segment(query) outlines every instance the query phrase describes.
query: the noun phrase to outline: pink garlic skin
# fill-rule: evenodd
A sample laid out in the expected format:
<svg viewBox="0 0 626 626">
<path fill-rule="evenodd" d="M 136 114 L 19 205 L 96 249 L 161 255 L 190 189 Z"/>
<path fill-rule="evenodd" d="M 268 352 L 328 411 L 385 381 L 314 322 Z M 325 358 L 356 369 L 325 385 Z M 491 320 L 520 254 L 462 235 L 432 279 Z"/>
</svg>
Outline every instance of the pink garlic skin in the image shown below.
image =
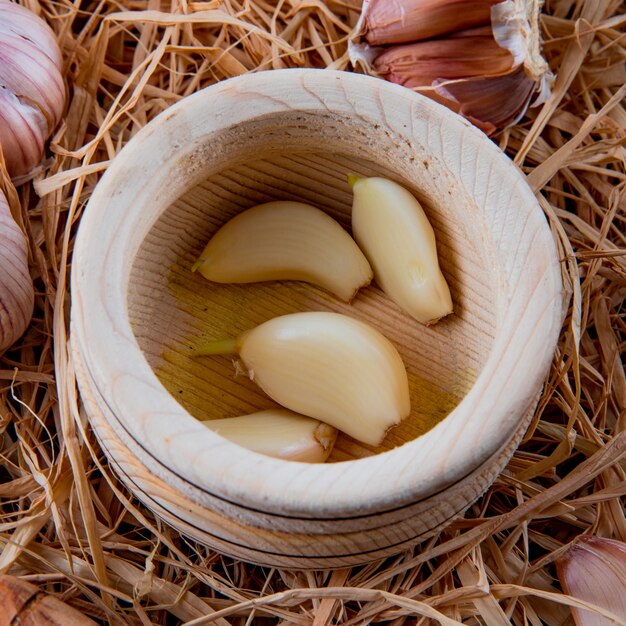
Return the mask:
<svg viewBox="0 0 626 626">
<path fill-rule="evenodd" d="M 570 607 L 576 626 L 611 626 L 612 624 L 626 622 L 626 598 L 624 582 L 626 578 L 626 542 L 584 534 L 576 538 L 562 555 L 556 561 L 557 574 L 565 592 L 576 598 L 605 609 L 622 621 L 615 622 L 597 613 L 574 607 Z"/>
<path fill-rule="evenodd" d="M 62 58 L 54 33 L 42 19 L 24 7 L 4 0 L 0 0 L 0 143 L 10 176 L 24 175 L 41 161 L 45 142 L 59 122 L 65 106 L 66 92 L 61 72 Z"/>
<path fill-rule="evenodd" d="M 454 80 L 475 77 L 480 67 L 481 76 L 503 75 L 509 73 L 513 67 L 513 58 L 509 51 L 499 46 L 493 37 L 491 26 L 472 29 L 443 38 L 419 41 L 408 44 L 387 47 L 374 59 L 373 66 L 380 75 L 388 80 L 412 88 L 430 86 L 437 80 Z"/>
<path fill-rule="evenodd" d="M 407 43 L 439 36 L 489 23 L 491 7 L 502 0 L 370 0 L 363 12 L 363 34 L 369 44 L 376 45 Z"/>
<path fill-rule="evenodd" d="M 34 305 L 34 290 L 28 267 L 28 258 L 27 241 L 22 231 L 12 218 L 9 207 L 4 195 L 0 191 L 0 354 L 13 344 L 23 333 L 27 327 L 32 317 Z"/>
<path fill-rule="evenodd" d="M 349 45 L 349 54 L 353 66 L 360 65 L 365 71 L 423 94 L 461 115 L 489 135 L 514 125 L 523 117 L 529 106 L 537 107 L 549 99 L 554 76 L 541 53 L 540 25 L 535 0 L 364 0 L 362 12 Z"/>
</svg>

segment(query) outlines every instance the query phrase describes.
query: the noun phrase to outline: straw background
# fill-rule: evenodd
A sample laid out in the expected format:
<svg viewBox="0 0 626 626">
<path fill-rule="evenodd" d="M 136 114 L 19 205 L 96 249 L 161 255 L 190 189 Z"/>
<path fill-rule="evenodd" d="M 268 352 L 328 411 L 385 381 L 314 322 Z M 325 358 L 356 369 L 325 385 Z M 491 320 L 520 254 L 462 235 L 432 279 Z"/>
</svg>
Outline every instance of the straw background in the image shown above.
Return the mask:
<svg viewBox="0 0 626 626">
<path fill-rule="evenodd" d="M 563 593 L 553 563 L 581 532 L 626 541 L 623 497 L 626 492 L 626 380 L 622 358 L 626 343 L 626 140 L 624 6 L 617 0 L 547 0 L 541 20 L 545 55 L 557 77 L 552 98 L 496 140 L 522 169 L 538 194 L 560 249 L 569 305 L 559 344 L 534 421 L 507 468 L 464 518 L 410 552 L 363 567 L 327 572 L 275 571 L 234 561 L 190 541 L 159 522 L 119 484 L 82 417 L 67 338 L 70 299 L 68 274 L 76 229 L 90 193 L 115 153 L 144 125 L 180 98 L 226 77 L 264 69 L 311 66 L 350 70 L 346 54 L 347 36 L 358 17 L 360 0 L 229 0 L 201 2 L 182 0 L 21 0 L 50 24 L 60 40 L 69 95 L 67 114 L 34 178 L 13 188 L 5 175 L 0 183 L 14 203 L 19 195 L 37 293 L 35 315 L 26 335 L 0 361 L 0 572 L 21 576 L 79 609 L 98 623 L 115 625 L 288 624 L 315 626 L 387 623 L 395 625 L 435 623 L 560 625 L 573 623 L 568 606 L 581 603 Z"/>
</svg>

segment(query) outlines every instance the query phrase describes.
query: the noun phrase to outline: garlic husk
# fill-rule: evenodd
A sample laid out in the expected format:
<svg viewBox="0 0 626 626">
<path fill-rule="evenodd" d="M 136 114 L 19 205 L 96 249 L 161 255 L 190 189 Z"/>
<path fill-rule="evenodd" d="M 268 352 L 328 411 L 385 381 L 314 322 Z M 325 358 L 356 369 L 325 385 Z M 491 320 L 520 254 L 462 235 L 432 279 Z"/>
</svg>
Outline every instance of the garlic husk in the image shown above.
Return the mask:
<svg viewBox="0 0 626 626">
<path fill-rule="evenodd" d="M 445 19 L 440 16 L 429 0 L 423 0 L 404 3 L 385 0 L 377 0 L 376 5 L 407 20 L 410 15 L 420 12 L 422 24 L 429 22 L 425 15 L 432 11 L 432 19 L 441 23 L 440 30 L 448 33 L 428 40 L 420 36 L 410 43 L 395 45 L 372 46 L 362 34 L 364 29 L 363 22 L 357 27 L 349 47 L 351 62 L 368 72 L 404 86 L 432 98 L 465 117 L 488 134 L 492 134 L 519 121 L 529 106 L 537 106 L 545 102 L 549 96 L 554 78 L 541 54 L 539 24 L 541 0 L 506 0 L 491 4 L 486 22 L 464 31 L 464 11 L 450 11 Z M 481 39 L 470 40 L 476 47 L 471 47 L 467 36 L 474 36 L 478 31 L 482 31 Z M 363 12 L 361 21 L 365 21 L 370 9 L 365 5 Z M 448 22 L 456 19 L 459 28 L 451 28 Z M 438 3 L 441 7 L 454 4 L 454 0 Z"/>
<path fill-rule="evenodd" d="M 388 430 L 410 414 L 410 401 L 407 374 L 401 358 L 393 344 L 368 324 L 341 314 L 326 312 L 306 312 L 276 317 L 241 335 L 235 340 L 215 342 L 202 347 L 198 354 L 238 352 L 249 375 L 272 399 L 292 411 L 321 420 L 358 440 L 371 445 L 379 445 Z"/>
<path fill-rule="evenodd" d="M 0 14 L 4 17 L 0 23 L 0 33 L 5 33 L 13 35 L 17 34 L 20 38 L 24 38 L 28 41 L 35 42 L 38 49 L 60 67 L 62 63 L 62 55 L 55 34 L 45 22 L 37 15 L 23 6 L 7 0 L 0 0 Z"/>
<path fill-rule="evenodd" d="M 322 463 L 328 458 L 338 433 L 336 429 L 318 420 L 283 409 L 270 409 L 242 416 L 204 421 L 203 424 L 223 437 L 241 446 L 265 455 L 285 460 L 315 463 Z"/>
<path fill-rule="evenodd" d="M 475 77 L 459 81 L 437 80 L 434 85 L 434 92 L 430 91 L 430 97 L 462 115 L 490 136 L 499 129 L 508 127 L 518 122 L 527 110 L 535 89 L 535 84 L 525 73 L 521 66 L 509 73 L 501 76 Z"/>
<path fill-rule="evenodd" d="M 566 593 L 578 599 L 606 610 L 626 624 L 626 544 L 620 541 L 587 535 L 581 535 L 570 546 L 564 555 L 560 556 L 556 563 L 558 576 Z M 608 626 L 617 623 L 595 612 L 571 606 L 571 611 L 577 626 Z"/>
<path fill-rule="evenodd" d="M 0 353 L 5 351 L 9 347 L 21 336 L 27 327 L 32 316 L 34 305 L 34 290 L 28 267 L 28 252 L 26 238 L 12 217 L 5 197 L 0 190 Z"/>
<path fill-rule="evenodd" d="M 430 324 L 451 313 L 453 309 L 450 291 L 439 265 L 434 231 L 423 209 L 415 197 L 406 189 L 393 181 L 381 177 L 361 178 L 350 176 L 353 189 L 352 227 L 355 238 L 374 270 L 375 281 L 388 296 L 409 314 L 421 323 Z"/>
<path fill-rule="evenodd" d="M 0 0 L 0 142 L 9 174 L 15 176 L 26 174 L 41 160 L 45 142 L 60 120 L 65 104 L 65 88 L 61 72 L 62 57 L 53 32 L 43 20 L 24 7 L 4 0 Z"/>
<path fill-rule="evenodd" d="M 274 201 L 253 207 L 237 215 L 223 226 L 210 240 L 193 268 L 209 280 L 221 283 L 245 283 L 274 280 L 300 280 L 321 286 L 345 301 L 350 301 L 361 287 L 366 286 L 372 280 L 372 271 L 366 259 L 352 238 L 335 220 L 319 209 L 304 203 L 292 201 Z"/>
<path fill-rule="evenodd" d="M 537 91 L 538 95 L 535 105 L 545 102 L 550 94 L 550 86 L 554 79 L 547 63 L 541 53 L 541 45 L 539 29 L 540 12 L 541 0 L 506 0 L 493 6 L 491 12 L 491 26 L 495 41 L 503 48 L 509 51 L 514 59 L 513 68 L 523 66 L 526 76 L 537 83 Z"/>
<path fill-rule="evenodd" d="M 366 0 L 363 6 L 359 31 L 370 45 L 383 45 L 402 43 L 426 39 L 488 23 L 491 9 L 499 0 Z"/>
</svg>

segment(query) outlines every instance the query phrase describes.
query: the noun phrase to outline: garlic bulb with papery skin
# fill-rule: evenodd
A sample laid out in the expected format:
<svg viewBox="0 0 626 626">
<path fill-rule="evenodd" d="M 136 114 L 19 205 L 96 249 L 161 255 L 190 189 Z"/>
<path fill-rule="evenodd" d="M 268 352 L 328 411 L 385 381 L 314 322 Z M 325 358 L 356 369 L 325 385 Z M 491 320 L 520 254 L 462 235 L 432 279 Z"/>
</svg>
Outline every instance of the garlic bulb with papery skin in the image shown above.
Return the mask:
<svg viewBox="0 0 626 626">
<path fill-rule="evenodd" d="M 539 19 L 541 0 L 466 0 L 366 0 L 349 46 L 350 57 L 353 64 L 362 66 L 366 71 L 429 97 L 462 115 L 488 134 L 510 126 L 521 118 L 529 106 L 538 106 L 548 99 L 553 76 L 540 52 Z"/>
<path fill-rule="evenodd" d="M 430 85 L 443 76 L 453 76 L 457 78 L 465 78 L 475 76 L 477 64 L 489 75 L 506 73 L 511 67 L 513 60 L 511 53 L 497 44 L 493 37 L 490 27 L 480 27 L 451 35 L 445 38 L 420 41 L 405 45 L 386 48 L 374 61 L 374 66 L 381 75 L 393 82 L 412 88 Z"/>
<path fill-rule="evenodd" d="M 26 238 L 12 217 L 5 196 L 0 191 L 0 353 L 10 346 L 21 336 L 28 325 L 32 316 L 34 301 L 34 290 L 28 267 L 28 255 Z"/>
<path fill-rule="evenodd" d="M 572 615 L 577 626 L 607 626 L 617 623 L 626 623 L 626 544 L 620 541 L 587 535 L 581 535 L 572 543 L 564 554 L 557 559 L 556 563 L 558 576 L 565 591 L 569 595 L 605 610 L 622 622 L 616 622 L 595 612 L 571 606 Z"/>
<path fill-rule="evenodd" d="M 97 626 L 96 623 L 74 608 L 63 602 L 55 596 L 43 592 L 41 588 L 15 576 L 5 574 L 0 576 L 0 626 Z"/>
<path fill-rule="evenodd" d="M 54 33 L 44 21 L 25 7 L 4 0 L 0 0 L 0 143 L 8 171 L 11 176 L 24 175 L 40 162 L 46 141 L 60 120 L 65 104 L 66 92 L 61 72 L 62 58 Z"/>
</svg>

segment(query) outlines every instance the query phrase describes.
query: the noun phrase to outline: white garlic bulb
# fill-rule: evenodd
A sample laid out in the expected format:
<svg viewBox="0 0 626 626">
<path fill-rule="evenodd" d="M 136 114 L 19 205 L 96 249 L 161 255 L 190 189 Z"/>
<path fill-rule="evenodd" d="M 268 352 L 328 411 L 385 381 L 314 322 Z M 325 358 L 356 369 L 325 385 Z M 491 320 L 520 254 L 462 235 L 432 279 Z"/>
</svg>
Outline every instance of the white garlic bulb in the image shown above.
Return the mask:
<svg viewBox="0 0 626 626">
<path fill-rule="evenodd" d="M 26 238 L 11 216 L 8 204 L 4 196 L 0 190 L 0 353 L 13 344 L 22 334 L 28 325 L 32 315 L 34 303 L 34 293 L 32 281 L 28 269 L 28 255 Z"/>
<path fill-rule="evenodd" d="M 12 177 L 26 174 L 41 161 L 45 142 L 60 120 L 65 104 L 65 88 L 61 72 L 62 58 L 54 33 L 43 20 L 26 8 L 6 0 L 0 0 L 0 143 L 8 171 Z"/>
</svg>

